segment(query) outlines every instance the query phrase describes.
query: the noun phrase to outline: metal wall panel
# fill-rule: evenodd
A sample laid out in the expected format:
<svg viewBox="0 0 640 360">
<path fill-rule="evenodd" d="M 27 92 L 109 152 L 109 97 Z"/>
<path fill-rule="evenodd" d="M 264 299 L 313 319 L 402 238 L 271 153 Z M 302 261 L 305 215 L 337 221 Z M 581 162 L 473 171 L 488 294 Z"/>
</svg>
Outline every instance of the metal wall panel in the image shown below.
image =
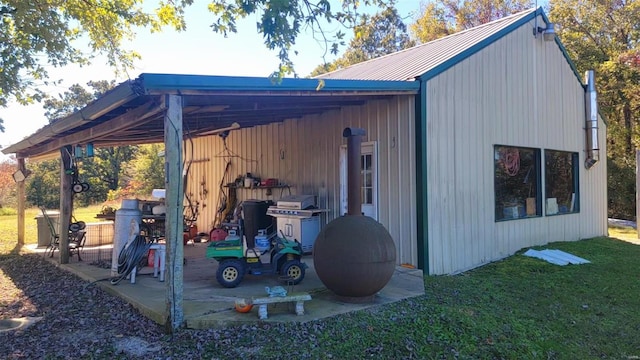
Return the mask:
<svg viewBox="0 0 640 360">
<path fill-rule="evenodd" d="M 528 26 L 524 26 L 431 80 L 427 83 L 428 195 L 429 273 L 434 274 L 454 273 L 475 267 L 510 255 L 521 248 L 556 241 L 571 241 L 607 234 L 606 177 L 606 161 L 602 161 L 590 170 L 584 169 L 585 145 L 584 91 L 556 44 L 536 39 L 532 36 L 533 21 Z M 494 212 L 494 171 L 493 148 L 496 144 L 578 152 L 580 159 L 580 213 L 496 222 Z M 602 159 L 606 159 L 605 125 L 601 121 L 599 139 Z"/>
<path fill-rule="evenodd" d="M 232 182 L 237 176 L 249 172 L 262 178 L 277 178 L 290 186 L 291 194 L 312 194 L 318 196 L 319 207 L 331 209 L 328 214 L 322 216 L 321 223 L 325 224 L 340 214 L 339 165 L 339 147 L 347 141 L 341 136 L 344 127 L 362 127 L 368 132 L 363 141 L 376 141 L 378 146 L 379 220 L 389 231 L 395 241 L 398 254 L 397 262 L 417 265 L 415 178 L 415 113 L 414 96 L 403 96 L 382 100 L 372 101 L 362 106 L 353 106 L 319 115 L 315 115 L 262 126 L 232 131 L 227 139 L 229 153 L 225 153 L 222 139 L 218 136 L 204 137 L 186 141 L 186 155 L 199 161 L 192 163 L 187 190 L 194 194 L 203 194 L 203 181 L 206 196 L 199 198 L 201 211 L 198 220 L 198 229 L 207 232 L 212 228 L 217 211 L 220 207 L 221 192 L 220 185 Z M 268 196 L 265 189 L 237 189 L 239 199 L 267 199 L 276 200 L 289 193 L 287 189 L 273 189 L 273 194 Z M 226 161 L 231 162 L 228 174 L 223 178 Z M 193 143 L 193 156 L 190 150 Z"/>
</svg>

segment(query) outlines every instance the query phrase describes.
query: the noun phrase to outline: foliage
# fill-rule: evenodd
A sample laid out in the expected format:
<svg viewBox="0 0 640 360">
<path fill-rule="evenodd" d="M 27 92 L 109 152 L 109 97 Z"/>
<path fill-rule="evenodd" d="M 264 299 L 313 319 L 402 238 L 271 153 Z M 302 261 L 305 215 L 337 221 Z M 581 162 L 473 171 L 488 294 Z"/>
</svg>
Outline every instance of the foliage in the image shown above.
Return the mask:
<svg viewBox="0 0 640 360">
<path fill-rule="evenodd" d="M 360 21 L 353 31 L 354 36 L 344 54 L 339 58 L 331 63 L 319 65 L 311 74 L 311 76 L 316 76 L 321 74 L 392 53 L 411 47 L 415 44 L 409 37 L 406 26 L 398 13 L 396 8 L 392 4 L 382 11 L 372 16 L 368 15 L 363 15 Z"/>
<path fill-rule="evenodd" d="M 421 42 L 425 43 L 453 33 L 474 27 L 533 7 L 533 1 L 529 0 L 515 0 L 511 1 L 501 0 L 483 0 L 479 1 L 467 0 L 434 0 L 422 4 L 422 15 L 410 26 L 411 34 Z"/>
<path fill-rule="evenodd" d="M 607 119 L 609 179 L 609 215 L 631 219 L 635 219 L 635 182 L 633 173 L 635 169 L 635 149 L 640 146 L 640 127 L 637 122 L 640 117 L 640 28 L 640 1 L 635 0 L 629 1 L 610 0 L 595 2 L 589 6 L 584 6 L 581 0 L 551 0 L 549 15 L 552 21 L 562 25 L 557 32 L 580 73 L 590 69 L 596 69 L 596 80 L 599 97 L 600 113 Z"/>
<path fill-rule="evenodd" d="M 153 189 L 160 188 L 165 188 L 164 158 L 160 156 L 164 149 L 164 144 L 148 144 L 146 145 L 141 145 L 136 157 L 132 162 L 133 174 L 134 192 L 144 197 L 149 197 Z"/>
<path fill-rule="evenodd" d="M 72 85 L 68 90 L 63 93 L 58 95 L 58 99 L 47 95 L 42 105 L 45 110 L 45 115 L 51 122 L 69 115 L 81 109 L 117 85 L 114 80 L 110 82 L 103 80 L 100 81 L 90 81 L 86 84 L 93 90 L 89 91 L 79 84 Z"/>
<path fill-rule="evenodd" d="M 635 163 L 624 161 L 627 159 L 619 159 L 615 160 L 610 157 L 606 159 L 608 174 L 607 184 L 608 188 L 608 217 L 619 219 L 635 219 L 636 210 L 635 205 L 636 179 Z"/>
<path fill-rule="evenodd" d="M 48 208 L 60 208 L 60 160 L 48 160 L 33 163 L 28 161 L 27 168 L 33 172 L 27 180 L 26 189 L 26 199 L 27 203 L 33 206 L 44 206 Z"/>
<path fill-rule="evenodd" d="M 138 28 L 149 28 L 152 32 L 159 31 L 167 25 L 178 31 L 184 30 L 187 24 L 184 18 L 184 10 L 193 4 L 194 0 L 84 0 L 50 1 L 28 0 L 0 0 L 0 69 L 0 106 L 5 106 L 10 98 L 15 98 L 19 103 L 26 104 L 43 99 L 44 94 L 38 86 L 54 84 L 60 81 L 49 79 L 47 66 L 61 67 L 72 63 L 86 65 L 97 55 L 104 55 L 117 74 L 133 68 L 133 62 L 140 57 L 135 51 L 124 49 L 123 44 L 134 38 Z M 295 72 L 289 53 L 293 51 L 300 32 L 308 28 L 321 38 L 329 46 L 332 53 L 337 53 L 339 45 L 343 45 L 344 34 L 340 29 L 331 37 L 324 29 L 328 23 L 336 22 L 349 28 L 358 22 L 360 8 L 369 6 L 384 7 L 390 0 L 342 0 L 338 9 L 333 8 L 330 0 L 211 0 L 207 8 L 213 15 L 212 30 L 225 36 L 237 32 L 236 22 L 251 15 L 258 15 L 257 30 L 263 35 L 266 48 L 277 51 L 280 65 L 274 76 L 281 77 Z M 143 10 L 143 4 L 147 8 L 156 7 L 152 14 Z M 85 43 L 88 43 L 89 52 L 82 52 Z"/>
<path fill-rule="evenodd" d="M 116 146 L 96 149 L 94 159 L 89 158 L 87 162 L 86 171 L 87 176 L 99 179 L 105 185 L 107 190 L 114 190 L 121 186 L 125 186 L 125 179 L 129 178 L 127 167 L 128 162 L 135 158 L 138 151 L 138 146 Z M 91 164 L 94 166 L 89 166 Z"/>
<path fill-rule="evenodd" d="M 17 206 L 16 189 L 16 185 L 13 179 L 13 174 L 16 170 L 16 164 L 14 159 L 8 159 L 0 162 L 0 208 L 7 206 Z"/>
<path fill-rule="evenodd" d="M 127 163 L 134 158 L 137 151 L 137 146 L 121 146 L 95 149 L 94 156 L 78 159 L 80 180 L 89 184 L 89 191 L 74 195 L 78 205 L 84 206 L 98 202 L 106 201 L 109 190 L 115 190 L 122 185 L 122 178 L 127 176 Z M 114 81 L 89 81 L 87 84 L 90 90 L 76 83 L 57 98 L 47 97 L 43 105 L 50 123 L 77 111 L 108 91 L 116 85 Z"/>
<path fill-rule="evenodd" d="M 47 65 L 58 67 L 73 63 L 83 65 L 88 64 L 92 57 L 99 54 L 105 55 L 109 64 L 118 72 L 126 71 L 139 56 L 135 51 L 123 49 L 123 43 L 134 38 L 136 27 L 148 27 L 157 32 L 166 24 L 178 30 L 184 29 L 183 8 L 191 4 L 193 0 L 159 1 L 154 14 L 146 13 L 141 6 L 144 0 L 68 0 L 64 1 L 54 0 L 47 1 L 35 0 L 0 0 L 0 69 L 0 106 L 6 106 L 8 99 L 14 97 L 19 103 L 26 104 L 43 99 L 43 93 L 37 86 L 49 84 Z M 83 46 L 88 43 L 89 52 L 84 54 L 79 43 Z"/>
<path fill-rule="evenodd" d="M 325 43 L 330 43 L 330 53 L 337 54 L 339 45 L 343 45 L 344 33 L 339 29 L 330 40 L 324 29 L 326 25 L 324 21 L 330 23 L 334 21 L 348 28 L 354 26 L 358 21 L 359 9 L 364 6 L 386 7 L 388 3 L 394 2 L 387 0 L 342 0 L 340 9 L 336 11 L 332 8 L 330 0 L 298 0 L 294 1 L 274 0 L 212 0 L 208 7 L 211 12 L 217 17 L 212 26 L 213 31 L 226 35 L 237 32 L 236 21 L 256 13 L 261 18 L 257 23 L 258 32 L 263 35 L 265 44 L 268 49 L 277 50 L 280 61 L 279 70 L 274 72 L 271 76 L 279 77 L 294 73 L 294 67 L 289 54 L 294 47 L 298 36 L 303 29 L 309 28 L 316 34 L 320 36 Z"/>
</svg>

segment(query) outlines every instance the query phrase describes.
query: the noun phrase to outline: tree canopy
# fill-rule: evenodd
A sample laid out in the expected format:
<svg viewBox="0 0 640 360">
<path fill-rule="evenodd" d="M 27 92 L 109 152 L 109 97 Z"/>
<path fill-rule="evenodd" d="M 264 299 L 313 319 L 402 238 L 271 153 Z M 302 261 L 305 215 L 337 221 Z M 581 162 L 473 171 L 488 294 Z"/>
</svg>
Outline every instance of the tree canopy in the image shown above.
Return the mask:
<svg viewBox="0 0 640 360">
<path fill-rule="evenodd" d="M 609 0 L 594 2 L 589 6 L 584 6 L 580 0 L 550 0 L 550 20 L 561 25 L 558 30 L 558 35 L 580 72 L 590 69 L 596 70 L 596 80 L 599 97 L 600 113 L 608 120 L 607 133 L 608 146 L 607 150 L 609 171 L 608 188 L 610 217 L 635 218 L 635 149 L 640 147 L 640 43 L 640 1 L 634 0 L 627 1 Z"/>
<path fill-rule="evenodd" d="M 368 15 L 363 15 L 358 23 L 353 30 L 354 36 L 342 56 L 336 60 L 330 63 L 319 65 L 310 75 L 314 76 L 378 57 L 405 49 L 414 45 L 407 32 L 407 28 L 397 10 L 393 5 L 388 7 L 372 16 Z"/>
<path fill-rule="evenodd" d="M 427 2 L 422 4 L 422 15 L 409 27 L 415 38 L 424 43 L 431 41 L 450 34 L 477 26 L 533 7 L 534 3 L 530 0 L 436 0 Z"/>
<path fill-rule="evenodd" d="M 119 71 L 126 71 L 139 56 L 135 51 L 123 49 L 123 42 L 135 38 L 135 27 L 149 27 L 154 31 L 160 30 L 162 26 L 169 25 L 178 30 L 184 29 L 183 7 L 191 4 L 192 0 L 158 2 L 155 14 L 151 15 L 143 11 L 140 0 L 0 0 L 0 70 L 0 106 L 5 106 L 10 96 L 24 104 L 42 99 L 43 93 L 33 86 L 49 83 L 47 65 L 59 67 L 72 63 L 87 64 L 95 54 L 105 55 L 109 64 Z M 81 45 L 86 40 L 86 46 Z"/>
<path fill-rule="evenodd" d="M 132 67 L 139 54 L 122 46 L 125 42 L 134 38 L 138 28 L 146 28 L 152 31 L 159 31 L 168 26 L 179 31 L 186 28 L 187 24 L 184 14 L 186 8 L 194 5 L 192 0 L 0 0 L 0 106 L 6 106 L 10 99 L 14 99 L 19 103 L 26 104 L 43 99 L 43 92 L 37 87 L 56 81 L 49 79 L 47 66 L 61 67 L 72 63 L 83 65 L 88 64 L 95 55 L 105 55 L 108 63 L 118 72 L 125 72 Z M 253 14 L 258 15 L 257 32 L 263 36 L 266 48 L 276 51 L 281 64 L 275 75 L 295 74 L 290 55 L 302 30 L 310 29 L 325 42 L 332 53 L 336 53 L 343 42 L 344 34 L 341 30 L 330 36 L 323 29 L 328 23 L 335 22 L 350 27 L 357 23 L 361 8 L 365 6 L 383 7 L 393 0 L 342 0 L 338 9 L 334 8 L 329 0 L 211 0 L 207 8 L 212 16 L 212 30 L 225 36 L 237 32 L 236 21 Z M 151 13 L 144 9 L 154 9 Z"/>
</svg>

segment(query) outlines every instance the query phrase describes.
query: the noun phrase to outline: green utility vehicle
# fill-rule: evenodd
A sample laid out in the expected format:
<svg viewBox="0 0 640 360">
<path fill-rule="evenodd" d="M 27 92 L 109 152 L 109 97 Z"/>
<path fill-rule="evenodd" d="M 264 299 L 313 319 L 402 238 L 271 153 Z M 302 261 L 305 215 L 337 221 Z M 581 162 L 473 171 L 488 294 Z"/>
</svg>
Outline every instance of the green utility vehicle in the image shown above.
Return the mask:
<svg viewBox="0 0 640 360">
<path fill-rule="evenodd" d="M 281 280 L 294 285 L 300 283 L 304 278 L 306 265 L 301 262 L 302 250 L 301 243 L 281 237 L 273 236 L 269 242 L 268 248 L 247 248 L 246 241 L 243 241 L 243 236 L 229 236 L 226 240 L 213 242 L 207 247 L 206 258 L 213 258 L 219 262 L 216 278 L 219 284 L 227 288 L 236 287 L 243 279 L 246 274 L 260 275 L 267 274 L 279 274 Z"/>
</svg>

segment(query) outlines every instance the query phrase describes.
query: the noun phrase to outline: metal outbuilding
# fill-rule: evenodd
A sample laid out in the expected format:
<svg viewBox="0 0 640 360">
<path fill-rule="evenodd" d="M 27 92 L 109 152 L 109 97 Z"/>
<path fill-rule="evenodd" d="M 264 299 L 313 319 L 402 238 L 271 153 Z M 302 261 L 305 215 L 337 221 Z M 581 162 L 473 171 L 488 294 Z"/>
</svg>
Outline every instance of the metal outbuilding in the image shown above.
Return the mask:
<svg viewBox="0 0 640 360">
<path fill-rule="evenodd" d="M 181 199 L 183 160 L 192 164 L 185 192 L 198 195 L 207 206 L 201 209 L 197 227 L 207 230 L 215 218 L 220 194 L 217 186 L 247 172 L 286 183 L 291 193 L 316 195 L 320 206 L 330 210 L 322 218 L 323 224 L 344 213 L 346 199 L 343 128 L 360 127 L 368 131 L 363 143 L 363 211 L 384 225 L 395 240 L 399 264 L 415 265 L 429 274 L 452 274 L 506 257 L 523 248 L 555 241 L 571 241 L 607 234 L 606 165 L 592 160 L 606 159 L 606 125 L 591 104 L 598 105 L 556 36 L 542 8 L 529 10 L 418 46 L 332 72 L 315 79 L 285 79 L 278 83 L 266 78 L 148 74 L 122 84 L 78 112 L 50 124 L 29 137 L 3 150 L 22 159 L 60 153 L 62 147 L 91 143 L 97 146 L 166 142 L 169 198 Z M 248 189 L 237 191 L 240 199 L 278 199 L 282 190 Z M 206 135 L 225 127 L 233 128 L 224 144 L 217 135 Z M 172 241 L 177 250 L 182 246 L 176 218 Z M 167 211 L 183 214 L 178 199 Z"/>
</svg>

